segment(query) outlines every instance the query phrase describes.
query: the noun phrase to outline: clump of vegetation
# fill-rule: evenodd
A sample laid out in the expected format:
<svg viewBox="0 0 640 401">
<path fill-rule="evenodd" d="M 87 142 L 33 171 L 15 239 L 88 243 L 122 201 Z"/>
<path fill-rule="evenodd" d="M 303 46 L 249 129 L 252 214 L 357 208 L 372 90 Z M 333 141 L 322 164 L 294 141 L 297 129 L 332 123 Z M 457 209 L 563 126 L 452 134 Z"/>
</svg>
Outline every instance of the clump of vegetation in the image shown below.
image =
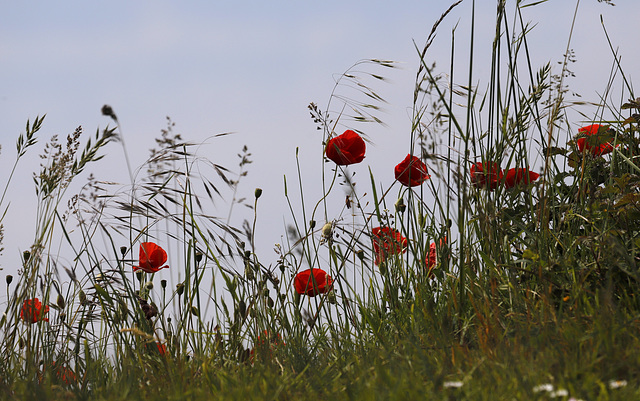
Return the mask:
<svg viewBox="0 0 640 401">
<path fill-rule="evenodd" d="M 80 127 L 61 144 L 55 136 L 45 147 L 40 172 L 34 175 L 38 199 L 35 242 L 26 247 L 18 279 L 6 275 L 8 303 L 1 321 L 0 388 L 8 399 L 116 398 L 205 399 L 412 398 L 429 399 L 632 399 L 638 397 L 640 305 L 639 301 L 640 189 L 640 102 L 625 78 L 620 87 L 623 105 L 602 97 L 590 121 L 571 122 L 564 81 L 571 57 L 567 54 L 560 73 L 554 76 L 549 63 L 535 71 L 526 54 L 529 26 L 524 23 L 520 1 L 509 16 L 506 2 L 498 1 L 490 80 L 485 90 L 475 86 L 471 62 L 465 84 L 455 82 L 453 60 L 447 77 L 425 61 L 436 30 L 461 1 L 455 2 L 437 22 L 420 54 L 414 94 L 412 131 L 405 137 L 408 153 L 404 160 L 379 160 L 394 171 L 394 182 L 384 187 L 367 169 L 366 124 L 378 124 L 381 98 L 373 88 L 385 78 L 377 70 L 395 67 L 393 62 L 378 59 L 359 62 L 339 77 L 325 110 L 313 103 L 308 107 L 319 132 L 318 147 L 323 156 L 322 196 L 309 208 L 298 170 L 296 185 L 285 177 L 284 195 L 292 214 L 286 243 L 276 245 L 277 263 L 267 266 L 256 251 L 255 227 L 260 218 L 261 187 L 247 201 L 240 184 L 252 160 L 247 146 L 240 152 L 237 172 L 205 159 L 168 124 L 138 179 L 131 170 L 131 185 L 119 193 L 92 177 L 77 196 L 64 205 L 70 183 L 114 141 L 125 142 L 113 108 L 102 109 L 117 125 L 97 132 L 80 150 L 84 136 Z M 18 160 L 34 145 L 44 118 L 37 118 L 17 140 Z M 235 205 L 245 205 L 252 212 L 239 229 L 229 222 Z M 74 257 L 62 260 L 53 251 L 54 237 L 63 238 Z M 225 218 L 217 207 L 225 199 L 231 199 Z"/>
</svg>

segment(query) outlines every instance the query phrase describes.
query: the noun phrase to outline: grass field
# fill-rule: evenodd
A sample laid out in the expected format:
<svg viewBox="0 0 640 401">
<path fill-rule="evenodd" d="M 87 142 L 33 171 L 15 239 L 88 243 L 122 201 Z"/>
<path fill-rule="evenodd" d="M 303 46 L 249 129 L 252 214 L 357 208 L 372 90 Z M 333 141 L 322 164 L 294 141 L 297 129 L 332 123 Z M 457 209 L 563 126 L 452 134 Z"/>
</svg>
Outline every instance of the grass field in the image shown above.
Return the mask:
<svg viewBox="0 0 640 401">
<path fill-rule="evenodd" d="M 98 160 L 107 148 L 125 144 L 116 113 L 108 105 L 102 110 L 116 124 L 88 136 L 80 128 L 63 140 L 49 139 L 34 177 L 38 199 L 35 236 L 17 276 L 6 275 L 6 310 L 1 320 L 0 396 L 4 399 L 239 399 L 640 400 L 640 301 L 635 295 L 640 286 L 640 135 L 640 103 L 612 51 L 615 74 L 602 80 L 611 95 L 592 100 L 591 113 L 577 131 L 566 97 L 570 58 L 569 50 L 559 72 L 529 63 L 526 25 L 518 7 L 507 13 L 505 2 L 497 2 L 490 80 L 478 86 L 471 63 L 461 83 L 454 76 L 454 59 L 441 61 L 451 69 L 439 72 L 428 60 L 429 45 L 440 24 L 460 2 L 454 3 L 436 22 L 424 47 L 416 48 L 418 71 L 412 105 L 413 128 L 406 139 L 407 159 L 387 162 L 397 180 L 385 187 L 366 169 L 366 126 L 377 123 L 381 99 L 374 86 L 395 63 L 379 59 L 357 62 L 336 83 L 359 89 L 361 98 L 331 97 L 326 107 L 309 104 L 310 115 L 322 134 L 323 180 L 303 185 L 323 188 L 319 200 L 305 199 L 301 175 L 285 178 L 285 197 L 292 213 L 286 243 L 276 245 L 277 265 L 265 265 L 256 252 L 254 234 L 261 215 L 259 187 L 250 200 L 240 197 L 240 183 L 252 165 L 247 147 L 241 151 L 237 170 L 218 165 L 195 152 L 197 147 L 174 133 L 170 119 L 143 171 L 149 173 L 125 191 L 107 193 L 100 178 L 91 178 L 77 195 L 68 193 L 88 165 Z M 16 167 L 38 142 L 45 117 L 37 117 L 18 138 Z M 241 228 L 230 225 L 231 212 L 215 208 L 221 197 L 251 213 Z M 59 259 L 56 245 L 61 237 L 73 254 Z M 353 121 L 353 128 L 336 132 L 339 122 Z M 10 193 L 5 188 L 0 203 L 4 212 Z"/>
</svg>

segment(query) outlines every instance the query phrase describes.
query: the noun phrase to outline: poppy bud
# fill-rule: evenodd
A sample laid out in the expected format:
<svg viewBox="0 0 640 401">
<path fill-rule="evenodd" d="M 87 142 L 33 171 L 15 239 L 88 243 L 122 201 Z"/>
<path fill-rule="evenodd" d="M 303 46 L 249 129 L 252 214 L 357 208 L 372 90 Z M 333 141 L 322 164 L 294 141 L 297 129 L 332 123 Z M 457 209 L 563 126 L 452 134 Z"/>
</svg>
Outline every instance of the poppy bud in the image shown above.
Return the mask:
<svg viewBox="0 0 640 401">
<path fill-rule="evenodd" d="M 153 284 L 154 283 L 150 281 L 145 284 L 145 288 L 149 290 L 152 290 L 154 286 Z"/>
<path fill-rule="evenodd" d="M 247 264 L 245 268 L 245 275 L 248 280 L 254 280 L 255 278 L 255 276 L 253 270 L 249 264 Z"/>
<path fill-rule="evenodd" d="M 24 348 L 25 344 L 25 343 L 22 337 L 20 337 L 18 342 L 19 344 L 19 348 L 22 349 Z"/>
<path fill-rule="evenodd" d="M 6 277 L 6 281 L 7 285 L 10 285 L 13 279 L 13 276 L 11 275 L 7 275 Z"/>
<path fill-rule="evenodd" d="M 23 254 L 23 258 L 25 263 L 29 260 L 31 255 L 30 251 L 24 251 Z"/>
<path fill-rule="evenodd" d="M 79 295 L 79 300 L 82 305 L 85 305 L 87 302 L 87 297 L 83 290 L 80 290 Z"/>
<path fill-rule="evenodd" d="M 196 306 L 191 306 L 190 313 L 191 311 L 191 314 L 197 317 L 199 316 L 199 312 Z"/>
<path fill-rule="evenodd" d="M 327 299 L 330 304 L 336 304 L 337 302 L 336 298 L 335 291 L 330 291 L 327 295 Z"/>
<path fill-rule="evenodd" d="M 363 250 L 359 250 L 357 252 L 356 250 L 356 255 L 362 262 L 364 259 L 364 252 Z"/>
<path fill-rule="evenodd" d="M 418 224 L 421 229 L 423 229 L 425 224 L 425 216 L 423 214 L 419 214 L 418 217 Z"/>
<path fill-rule="evenodd" d="M 182 283 L 180 283 L 176 285 L 176 291 L 179 296 L 181 296 L 183 294 L 184 290 L 184 284 Z"/>
<path fill-rule="evenodd" d="M 333 227 L 333 223 L 329 222 L 324 225 L 321 231 L 322 231 L 322 237 L 326 239 L 330 239 L 332 237 Z"/>
<path fill-rule="evenodd" d="M 111 106 L 107 105 L 104 105 L 101 110 L 102 114 L 105 116 L 110 117 L 115 121 L 117 122 L 117 118 Z"/>
<path fill-rule="evenodd" d="M 314 220 L 310 220 L 309 225 L 311 229 L 314 229 L 316 225 L 316 221 Z"/>
<path fill-rule="evenodd" d="M 235 277 L 230 281 L 228 286 L 229 292 L 234 293 L 237 286 L 237 282 Z"/>
<path fill-rule="evenodd" d="M 262 194 L 262 189 L 260 188 L 256 188 L 255 191 L 255 197 L 256 199 L 260 198 L 260 197 Z"/>
<path fill-rule="evenodd" d="M 403 198 L 399 198 L 395 203 L 395 207 L 396 211 L 402 213 L 406 210 L 406 206 L 404 203 L 404 202 Z"/>
<path fill-rule="evenodd" d="M 60 294 L 58 294 L 56 302 L 57 306 L 61 309 L 64 309 L 65 306 L 65 302 L 64 297 Z"/>
<path fill-rule="evenodd" d="M 167 281 L 168 280 L 165 279 L 161 280 L 161 286 L 164 290 L 165 289 L 167 285 Z"/>
<path fill-rule="evenodd" d="M 267 305 L 269 308 L 273 308 L 275 303 L 274 304 L 274 300 L 270 297 L 268 297 L 267 300 Z"/>
</svg>

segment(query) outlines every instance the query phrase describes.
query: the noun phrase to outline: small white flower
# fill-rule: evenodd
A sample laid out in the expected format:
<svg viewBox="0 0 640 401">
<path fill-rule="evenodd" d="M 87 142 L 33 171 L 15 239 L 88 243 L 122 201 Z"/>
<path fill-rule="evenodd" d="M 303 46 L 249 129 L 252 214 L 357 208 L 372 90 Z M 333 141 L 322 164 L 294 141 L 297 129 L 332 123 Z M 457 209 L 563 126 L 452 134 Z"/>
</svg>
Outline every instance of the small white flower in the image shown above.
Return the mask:
<svg viewBox="0 0 640 401">
<path fill-rule="evenodd" d="M 554 388 L 552 384 L 548 383 L 544 384 L 542 384 L 538 385 L 533 388 L 533 392 L 536 393 L 544 391 L 548 392 L 552 392 Z"/>
<path fill-rule="evenodd" d="M 462 387 L 464 383 L 461 381 L 448 381 L 443 383 L 443 388 L 458 388 Z"/>
<path fill-rule="evenodd" d="M 612 380 L 610 381 L 609 382 L 609 388 L 612 389 L 616 389 L 624 387 L 627 385 L 627 381 L 625 380 Z"/>
<path fill-rule="evenodd" d="M 559 397 L 565 397 L 569 395 L 568 391 L 565 389 L 558 389 L 558 390 L 551 392 L 549 396 L 552 398 Z"/>
</svg>

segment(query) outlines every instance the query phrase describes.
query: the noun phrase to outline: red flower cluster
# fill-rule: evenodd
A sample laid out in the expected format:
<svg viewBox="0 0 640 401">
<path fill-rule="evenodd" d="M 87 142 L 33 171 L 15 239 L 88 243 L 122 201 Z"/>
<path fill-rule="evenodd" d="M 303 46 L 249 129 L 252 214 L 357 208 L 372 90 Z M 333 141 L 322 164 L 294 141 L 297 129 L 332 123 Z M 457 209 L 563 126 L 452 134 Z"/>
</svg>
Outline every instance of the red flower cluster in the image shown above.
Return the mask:
<svg viewBox="0 0 640 401">
<path fill-rule="evenodd" d="M 505 171 L 501 170 L 496 162 L 475 162 L 470 169 L 470 179 L 473 186 L 492 191 L 496 189 L 499 183 L 504 185 L 506 189 L 511 189 L 520 185 L 526 185 L 536 180 L 541 176 L 537 173 L 531 171 L 527 168 L 513 168 Z"/>
<path fill-rule="evenodd" d="M 253 347 L 250 351 L 250 360 L 253 361 L 255 353 L 268 350 L 268 352 L 262 355 L 268 354 L 269 358 L 273 356 L 273 351 L 278 347 L 282 345 L 286 345 L 278 332 L 274 336 L 270 335 L 268 330 L 264 330 L 264 338 L 258 335 Z"/>
<path fill-rule="evenodd" d="M 373 248 L 375 256 L 374 263 L 378 265 L 384 262 L 388 255 L 403 253 L 405 251 L 407 244 L 407 239 L 403 237 L 399 231 L 389 227 L 374 227 L 372 231 Z"/>
<path fill-rule="evenodd" d="M 294 285 L 296 292 L 301 295 L 307 295 L 311 297 L 328 292 L 332 289 L 333 279 L 324 271 L 315 267 L 315 269 L 311 269 L 300 272 L 295 276 Z"/>
<path fill-rule="evenodd" d="M 613 151 L 613 147 L 611 142 L 600 143 L 598 144 L 593 144 L 593 141 L 586 137 L 581 137 L 576 140 L 576 144 L 580 152 L 590 152 L 594 156 L 601 156 L 609 153 Z M 603 134 L 608 131 L 609 127 L 598 124 L 593 124 L 579 129 L 579 133 L 589 136 L 598 136 L 599 134 Z"/>
<path fill-rule="evenodd" d="M 344 133 L 331 139 L 327 143 L 325 153 L 327 157 L 338 165 L 349 165 L 359 163 L 365 158 L 365 154 L 366 146 L 364 140 L 355 132 L 351 130 L 346 130 Z"/>
<path fill-rule="evenodd" d="M 418 158 L 409 154 L 408 154 L 404 160 L 395 167 L 395 178 L 402 184 L 408 187 L 420 186 L 425 180 L 430 179 L 426 165 Z"/>
<path fill-rule="evenodd" d="M 38 298 L 24 300 L 23 304 L 20 311 L 20 316 L 22 320 L 28 323 L 35 323 L 39 321 L 50 321 L 44 315 L 49 312 L 49 306 L 43 306 Z"/>
<path fill-rule="evenodd" d="M 139 266 L 133 266 L 133 271 L 141 270 L 148 273 L 154 273 L 164 268 L 168 268 L 169 265 L 163 266 L 167 259 L 167 255 L 166 251 L 156 244 L 152 242 L 144 242 L 140 244 L 139 259 Z"/>
<path fill-rule="evenodd" d="M 56 377 L 61 381 L 68 385 L 75 383 L 77 379 L 72 369 L 66 366 L 59 365 L 54 361 L 52 364 Z"/>
</svg>

